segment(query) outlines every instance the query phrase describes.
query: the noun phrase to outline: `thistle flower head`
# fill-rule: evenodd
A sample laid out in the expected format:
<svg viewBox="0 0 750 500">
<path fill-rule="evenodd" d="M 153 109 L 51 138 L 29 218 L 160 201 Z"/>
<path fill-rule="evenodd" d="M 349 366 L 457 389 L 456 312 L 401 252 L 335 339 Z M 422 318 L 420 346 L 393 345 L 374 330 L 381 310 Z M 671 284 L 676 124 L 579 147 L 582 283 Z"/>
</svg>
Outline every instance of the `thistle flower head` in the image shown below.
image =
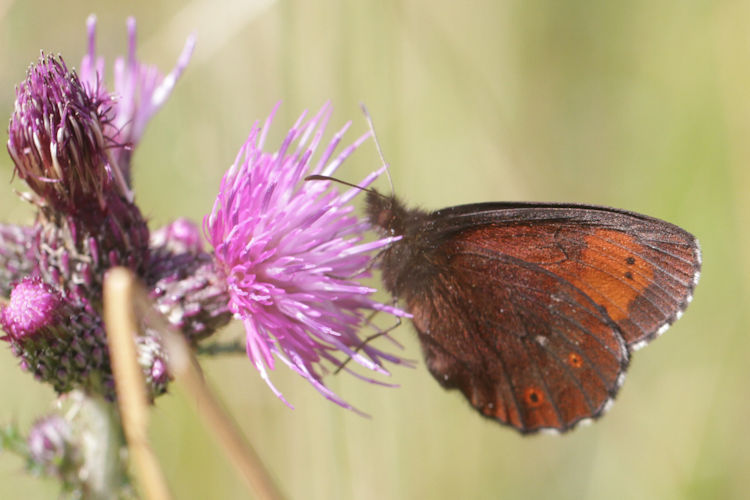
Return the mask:
<svg viewBox="0 0 750 500">
<path fill-rule="evenodd" d="M 215 286 L 207 294 L 203 287 L 212 284 L 210 272 L 204 272 L 198 279 L 176 271 L 176 267 L 196 269 L 211 261 L 210 256 L 200 251 L 199 229 L 178 224 L 168 236 L 169 245 L 155 249 L 159 259 L 151 257 L 148 226 L 134 200 L 129 181 L 130 156 L 147 122 L 166 100 L 190 56 L 194 40 L 190 39 L 175 71 L 164 77 L 153 67 L 144 65 L 135 58 L 135 22 L 129 19 L 130 57 L 115 61 L 114 94 L 109 92 L 103 82 L 104 60 L 95 55 L 95 18 L 89 20 L 89 52 L 82 62 L 80 77 L 66 66 L 61 57 L 42 56 L 18 86 L 16 105 L 9 127 L 8 150 L 19 174 L 36 193 L 30 197 L 40 209 L 32 228 L 0 225 L 0 293 L 11 296 L 9 304 L 0 307 L 0 326 L 8 334 L 1 339 L 7 341 L 24 368 L 62 394 L 78 387 L 113 400 L 114 387 L 102 317 L 102 281 L 107 270 L 114 266 L 127 266 L 143 280 L 160 285 L 169 295 L 160 297 L 159 307 L 179 305 L 182 314 L 179 325 L 205 337 L 228 313 L 225 305 L 204 312 L 202 299 L 217 303 Z M 140 344 L 142 366 L 153 396 L 163 393 L 170 378 L 159 346 L 149 337 Z M 178 259 L 172 254 L 177 247 L 186 251 Z"/>
<path fill-rule="evenodd" d="M 331 109 L 327 106 L 306 123 L 304 114 L 289 132 L 276 153 L 264 151 L 265 138 L 273 116 L 268 118 L 262 128 L 256 123 L 234 163 L 224 177 L 212 212 L 204 220 L 204 231 L 213 247 L 217 265 L 223 272 L 231 298 L 229 308 L 245 325 L 247 355 L 275 393 L 281 397 L 268 378 L 266 367 L 273 368 L 275 356 L 310 382 L 327 398 L 345 407 L 351 407 L 322 384 L 323 361 L 339 366 L 344 355 L 373 371 L 386 373 L 382 360 L 398 363 L 402 360 L 364 343 L 358 332 L 369 312 L 381 309 L 400 316 L 405 313 L 378 303 L 370 297 L 374 290 L 354 280 L 366 276 L 371 257 L 370 252 L 388 246 L 392 238 L 365 243 L 362 236 L 369 225 L 354 215 L 351 201 L 362 190 L 352 189 L 342 194 L 332 189 L 328 181 L 304 181 L 311 174 L 331 175 L 339 166 L 370 134 L 365 134 L 334 158 L 334 152 L 349 124 L 336 134 L 316 162 L 312 157 L 322 140 Z M 380 171 L 367 177 L 359 186 L 365 187 L 374 181 Z"/>
<path fill-rule="evenodd" d="M 42 200 L 44 204 L 64 213 L 72 213 L 78 210 L 88 210 L 94 205 L 104 206 L 103 191 L 108 187 L 112 174 L 107 155 L 107 141 L 105 130 L 112 119 L 111 102 L 106 95 L 92 96 L 87 93 L 75 72 L 69 71 L 62 58 L 42 55 L 38 62 L 29 68 L 26 79 L 17 86 L 15 109 L 9 125 L 7 149 L 15 164 L 16 172 Z"/>
<path fill-rule="evenodd" d="M 178 218 L 172 222 L 151 232 L 150 243 L 153 248 L 162 248 L 174 253 L 181 253 L 190 252 L 195 253 L 203 251 L 203 241 L 199 226 L 185 218 Z"/>
<path fill-rule="evenodd" d="M 62 297 L 56 291 L 36 277 L 29 277 L 18 283 L 11 292 L 9 304 L 0 308 L 0 324 L 3 330 L 11 336 L 14 340 L 19 341 L 33 337 L 51 326 L 55 326 L 61 319 L 60 313 L 63 304 Z"/>
<path fill-rule="evenodd" d="M 101 321 L 97 314 L 91 314 L 81 310 L 60 292 L 37 276 L 25 278 L 13 287 L 8 304 L 0 308 L 0 326 L 8 334 L 1 338 L 9 343 L 14 354 L 21 359 L 21 366 L 40 380 L 50 383 L 60 393 L 66 392 L 75 387 L 86 387 L 101 393 L 114 396 L 105 336 Z"/>
<path fill-rule="evenodd" d="M 128 56 L 116 58 L 114 64 L 114 83 L 113 94 L 115 98 L 110 131 L 115 143 L 121 146 L 113 150 L 113 156 L 121 171 L 126 182 L 130 184 L 130 162 L 133 149 L 140 140 L 148 122 L 166 101 L 189 61 L 195 44 L 195 37 L 189 37 L 174 69 L 165 76 L 154 66 L 145 64 L 136 58 L 136 23 L 134 17 L 127 20 L 128 38 Z M 107 95 L 104 85 L 104 76 L 105 64 L 104 59 L 96 55 L 96 17 L 92 15 L 87 21 L 88 35 L 88 52 L 84 57 L 81 64 L 81 78 L 92 95 Z"/>
</svg>

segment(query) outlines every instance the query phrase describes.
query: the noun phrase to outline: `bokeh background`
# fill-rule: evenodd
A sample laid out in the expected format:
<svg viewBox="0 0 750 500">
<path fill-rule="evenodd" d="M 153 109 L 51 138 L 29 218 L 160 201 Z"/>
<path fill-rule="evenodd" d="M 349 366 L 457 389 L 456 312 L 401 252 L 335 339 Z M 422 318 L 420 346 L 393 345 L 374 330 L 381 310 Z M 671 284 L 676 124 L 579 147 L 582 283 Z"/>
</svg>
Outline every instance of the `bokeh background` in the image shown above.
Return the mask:
<svg viewBox="0 0 750 500">
<path fill-rule="evenodd" d="M 278 140 L 303 109 L 316 109 L 328 99 L 336 106 L 332 124 L 353 120 L 351 140 L 367 129 L 357 104 L 369 105 L 399 195 L 429 210 L 478 200 L 549 200 L 613 205 L 670 220 L 700 237 L 705 268 L 691 308 L 667 334 L 635 355 L 624 387 L 610 413 L 596 423 L 563 436 L 523 436 L 477 416 L 458 394 L 444 392 L 424 369 L 395 368 L 390 381 L 401 385 L 397 390 L 368 385 L 343 376 L 330 377 L 329 385 L 373 418 L 364 419 L 324 400 L 303 380 L 281 367 L 272 378 L 296 408 L 293 412 L 276 399 L 242 356 L 203 361 L 206 376 L 291 499 L 473 498 L 743 498 L 750 490 L 750 351 L 748 313 L 750 198 L 750 2 L 726 0 L 602 2 L 577 0 L 437 1 L 349 0 L 58 2 L 0 0 L 0 116 L 10 117 L 16 84 L 40 51 L 59 52 L 75 67 L 86 49 L 85 19 L 93 11 L 99 15 L 99 51 L 111 60 L 126 50 L 125 16 L 138 17 L 140 57 L 169 71 L 189 33 L 199 36 L 194 58 L 165 108 L 152 121 L 134 159 L 137 201 L 156 226 L 182 215 L 198 221 L 210 210 L 220 179 L 256 119 L 263 119 L 278 100 L 284 101 L 272 136 Z M 186 394 L 176 387 L 153 410 L 152 439 L 177 499 L 246 498 L 242 483 L 197 417 Z M 16 421 L 24 429 L 52 406 L 53 393 L 20 371 L 7 349 L 0 348 L 0 422 Z M 57 484 L 28 477 L 16 456 L 0 453 L 0 498 L 54 498 Z M 0 178 L 6 179 L 0 206 L 3 221 L 30 222 L 31 210 L 13 194 L 11 160 L 0 154 Z M 338 173 L 354 183 L 380 164 L 374 147 L 368 143 Z M 405 344 L 405 357 L 420 359 L 414 334 L 408 324 L 393 334 Z M 242 334 L 236 324 L 227 334 Z"/>
</svg>

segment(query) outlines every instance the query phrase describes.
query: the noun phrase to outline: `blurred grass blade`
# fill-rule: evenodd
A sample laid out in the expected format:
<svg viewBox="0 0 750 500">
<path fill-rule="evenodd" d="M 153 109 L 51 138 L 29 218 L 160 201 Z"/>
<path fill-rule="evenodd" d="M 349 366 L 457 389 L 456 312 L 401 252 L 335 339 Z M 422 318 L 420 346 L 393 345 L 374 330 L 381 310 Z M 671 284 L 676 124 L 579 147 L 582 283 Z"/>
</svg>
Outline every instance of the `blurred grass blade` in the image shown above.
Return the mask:
<svg viewBox="0 0 750 500">
<path fill-rule="evenodd" d="M 137 358 L 134 336 L 139 331 L 133 299 L 135 284 L 135 279 L 131 272 L 123 268 L 116 268 L 108 271 L 104 285 L 104 316 L 113 372 L 115 379 L 118 403 L 120 410 L 125 434 L 140 483 L 147 498 L 155 500 L 165 500 L 171 498 L 167 484 L 158 461 L 148 442 L 147 430 L 148 426 L 148 404 L 143 377 Z"/>
<path fill-rule="evenodd" d="M 145 290 L 139 285 L 131 272 L 121 267 L 109 271 L 105 285 L 105 315 L 109 336 L 125 335 L 129 339 L 124 350 L 131 349 L 130 368 L 138 374 L 124 373 L 123 387 L 128 387 L 132 384 L 139 384 L 139 390 L 121 398 L 123 402 L 127 400 L 129 416 L 123 408 L 123 418 L 129 443 L 138 445 L 145 443 L 141 438 L 145 433 L 147 420 L 145 412 L 146 399 L 142 376 L 135 357 L 135 345 L 129 332 L 138 332 L 134 314 L 144 319 L 160 333 L 162 341 L 167 352 L 170 373 L 193 397 L 196 409 L 204 420 L 208 429 L 213 433 L 232 463 L 245 481 L 247 486 L 258 498 L 272 500 L 284 498 L 260 459 L 230 418 L 223 410 L 204 380 L 197 362 L 190 347 L 181 335 L 174 333 L 164 319 L 156 313 L 148 299 Z M 139 449 L 142 461 L 139 468 L 152 467 L 158 468 L 158 464 L 152 464 L 153 455 L 147 445 L 145 450 Z M 128 425 L 134 426 L 133 432 L 138 441 L 133 443 L 128 432 Z M 120 398 L 120 372 L 115 371 L 118 387 L 118 398 Z M 108 306 L 113 309 L 123 309 L 127 314 L 120 311 L 107 315 Z M 141 475 L 141 481 L 158 479 Z M 119 329 L 119 334 L 110 333 L 110 329 Z M 117 352 L 119 359 L 124 355 Z M 150 498 L 168 498 L 154 496 Z"/>
</svg>

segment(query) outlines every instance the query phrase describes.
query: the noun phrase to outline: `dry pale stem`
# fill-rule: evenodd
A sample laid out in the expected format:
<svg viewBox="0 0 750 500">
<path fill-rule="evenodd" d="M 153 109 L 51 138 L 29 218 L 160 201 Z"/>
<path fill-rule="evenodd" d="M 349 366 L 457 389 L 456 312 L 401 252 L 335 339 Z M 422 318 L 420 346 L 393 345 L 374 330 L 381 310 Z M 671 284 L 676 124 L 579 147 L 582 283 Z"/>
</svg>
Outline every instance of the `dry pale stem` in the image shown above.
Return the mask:
<svg viewBox="0 0 750 500">
<path fill-rule="evenodd" d="M 162 316 L 158 315 L 149 301 L 146 293 L 129 270 L 118 268 L 109 271 L 105 283 L 105 316 L 113 359 L 113 365 L 126 435 L 131 446 L 137 445 L 139 454 L 133 453 L 135 461 L 142 460 L 138 467 L 145 491 L 153 486 L 145 481 L 154 481 L 153 499 L 169 497 L 156 495 L 163 492 L 168 495 L 160 470 L 146 440 L 147 406 L 143 379 L 135 357 L 135 345 L 133 337 L 138 331 L 135 321 L 136 314 L 145 318 L 160 333 L 167 352 L 170 372 L 193 397 L 196 409 L 248 486 L 258 498 L 272 500 L 284 498 L 260 459 L 229 416 L 223 411 L 220 404 L 206 384 L 190 347 L 181 335 L 173 332 Z M 137 390 L 131 388 L 131 384 L 139 386 Z M 128 339 L 115 341 L 113 337 Z M 127 368 L 115 366 L 127 364 Z"/>
</svg>

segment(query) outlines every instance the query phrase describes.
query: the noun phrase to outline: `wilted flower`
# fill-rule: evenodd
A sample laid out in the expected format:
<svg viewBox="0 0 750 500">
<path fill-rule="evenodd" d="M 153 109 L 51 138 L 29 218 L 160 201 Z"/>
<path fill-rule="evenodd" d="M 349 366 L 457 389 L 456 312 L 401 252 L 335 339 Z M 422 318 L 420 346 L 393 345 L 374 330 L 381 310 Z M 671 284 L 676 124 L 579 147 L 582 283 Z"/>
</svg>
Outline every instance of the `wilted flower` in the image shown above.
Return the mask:
<svg viewBox="0 0 750 500">
<path fill-rule="evenodd" d="M 330 181 L 304 181 L 311 174 L 331 175 L 370 134 L 365 134 L 333 159 L 333 155 L 348 125 L 337 133 L 315 163 L 311 157 L 320 144 L 331 110 L 327 105 L 307 123 L 303 114 L 274 154 L 264 151 L 264 142 L 274 114 L 268 118 L 262 128 L 256 123 L 235 161 L 223 178 L 213 210 L 204 220 L 204 230 L 214 249 L 215 258 L 224 275 L 231 298 L 229 306 L 234 315 L 243 321 L 246 332 L 246 351 L 252 362 L 277 396 L 282 397 L 269 380 L 266 367 L 273 368 L 276 356 L 315 386 L 326 397 L 344 407 L 351 407 L 322 384 L 323 362 L 328 361 L 335 367 L 342 363 L 341 354 L 371 370 L 386 374 L 382 361 L 401 362 L 399 358 L 385 353 L 366 343 L 358 333 L 368 312 L 383 310 L 400 316 L 405 313 L 374 301 L 371 296 L 375 290 L 355 281 L 368 274 L 372 252 L 384 248 L 397 238 L 389 238 L 367 243 L 362 240 L 368 224 L 355 216 L 350 202 L 362 190 L 352 189 L 343 194 L 330 189 Z M 377 178 L 381 171 L 368 175 L 359 186 L 363 189 Z"/>
</svg>

